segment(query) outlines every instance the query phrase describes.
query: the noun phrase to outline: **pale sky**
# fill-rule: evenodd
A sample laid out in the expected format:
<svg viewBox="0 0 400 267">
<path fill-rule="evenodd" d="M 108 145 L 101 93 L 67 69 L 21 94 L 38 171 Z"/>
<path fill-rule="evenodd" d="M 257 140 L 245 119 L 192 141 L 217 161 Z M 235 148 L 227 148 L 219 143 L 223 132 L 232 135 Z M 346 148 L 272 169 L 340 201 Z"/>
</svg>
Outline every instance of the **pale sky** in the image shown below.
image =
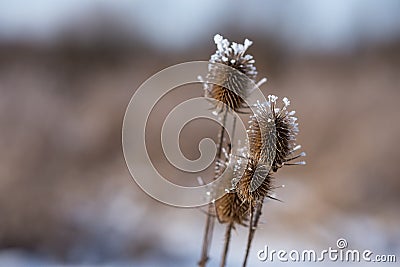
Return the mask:
<svg viewBox="0 0 400 267">
<path fill-rule="evenodd" d="M 190 1 L 185 0 L 165 1 L 146 0 L 142 1 L 123 0 L 118 1 L 102 0 L 90 0 L 86 1 L 74 0 L 38 0 L 29 2 L 21 0 L 0 1 L 0 40 L 19 38 L 24 38 L 42 41 L 50 40 L 66 26 L 78 22 L 85 23 L 85 18 L 90 14 L 107 11 L 143 39 L 155 47 L 165 49 L 180 49 L 193 44 L 204 38 L 208 38 L 227 26 L 245 32 L 270 33 L 277 33 L 287 44 L 293 44 L 301 48 L 320 48 L 334 49 L 352 45 L 356 42 L 385 40 L 400 37 L 400 0 L 293 0 L 289 1 L 273 0 L 232 1 L 228 0 L 212 0 Z"/>
</svg>

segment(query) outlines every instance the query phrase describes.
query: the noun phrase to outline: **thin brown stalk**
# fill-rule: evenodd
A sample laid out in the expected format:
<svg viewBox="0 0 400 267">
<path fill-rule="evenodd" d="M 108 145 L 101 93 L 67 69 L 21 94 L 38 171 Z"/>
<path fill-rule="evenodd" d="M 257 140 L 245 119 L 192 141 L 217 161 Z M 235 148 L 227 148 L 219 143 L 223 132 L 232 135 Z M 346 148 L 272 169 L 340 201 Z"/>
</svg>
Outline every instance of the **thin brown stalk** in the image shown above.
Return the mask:
<svg viewBox="0 0 400 267">
<path fill-rule="evenodd" d="M 233 116 L 233 120 L 232 133 L 231 139 L 229 145 L 228 155 L 231 155 L 233 145 L 234 141 L 235 134 L 236 124 L 236 116 Z"/>
<path fill-rule="evenodd" d="M 224 267 L 226 264 L 227 255 L 228 255 L 229 246 L 231 238 L 231 232 L 234 224 L 232 220 L 227 226 L 226 228 L 225 239 L 224 248 L 220 265 L 220 267 Z M 236 125 L 236 118 L 234 115 L 233 119 L 232 134 L 231 141 L 229 145 L 229 148 L 228 155 L 230 155 L 232 151 L 233 141 L 234 143 L 234 137 Z"/>
<path fill-rule="evenodd" d="M 225 267 L 226 263 L 226 261 L 228 253 L 231 236 L 231 232 L 233 227 L 233 222 L 231 222 L 227 225 L 226 230 L 225 237 L 225 241 L 224 248 L 220 265 L 220 267 Z"/>
<path fill-rule="evenodd" d="M 208 210 L 205 229 L 204 231 L 202 248 L 201 257 L 198 263 L 198 267 L 205 267 L 209 258 L 209 251 L 212 239 L 215 221 L 215 217 L 211 216 L 214 210 L 214 204 L 210 203 L 208 206 Z M 225 128 L 228 110 L 225 109 L 219 135 L 219 140 L 217 153 L 216 158 L 217 163 L 221 158 L 224 139 Z M 220 173 L 217 171 L 214 179 L 217 179 Z"/>
<path fill-rule="evenodd" d="M 262 202 L 258 202 L 256 206 L 256 210 L 254 212 L 254 209 L 251 204 L 250 213 L 250 219 L 249 230 L 248 239 L 247 243 L 245 256 L 244 261 L 242 266 L 245 267 L 246 267 L 248 258 L 250 251 L 251 244 L 254 237 L 255 231 L 258 225 L 259 219 L 261 215 L 262 209 Z"/>
<path fill-rule="evenodd" d="M 215 220 L 211 215 L 211 212 L 213 212 L 213 205 L 209 203 L 207 215 L 206 224 L 204 232 L 202 250 L 201 258 L 197 265 L 200 267 L 205 267 L 207 262 L 209 258 L 208 255 L 209 251 L 209 247 L 211 243 L 213 230 L 214 226 Z"/>
<path fill-rule="evenodd" d="M 252 205 L 250 205 L 250 216 L 249 227 L 249 231 L 247 245 L 245 255 L 244 261 L 242 266 L 245 267 L 247 265 L 247 261 L 250 249 L 252 239 L 252 235 L 253 221 L 254 209 Z"/>
</svg>

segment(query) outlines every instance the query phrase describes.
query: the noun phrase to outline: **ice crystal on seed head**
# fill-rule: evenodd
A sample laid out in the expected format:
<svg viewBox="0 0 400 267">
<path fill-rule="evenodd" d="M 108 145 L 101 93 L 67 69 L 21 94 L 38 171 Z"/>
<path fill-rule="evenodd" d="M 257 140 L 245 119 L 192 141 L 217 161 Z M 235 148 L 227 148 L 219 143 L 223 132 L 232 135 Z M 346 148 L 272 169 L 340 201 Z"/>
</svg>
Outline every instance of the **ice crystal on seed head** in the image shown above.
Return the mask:
<svg viewBox="0 0 400 267">
<path fill-rule="evenodd" d="M 210 59 L 210 63 L 221 63 L 229 66 L 234 68 L 238 70 L 247 76 L 252 80 L 255 81 L 257 73 L 256 67 L 254 65 L 255 61 L 252 55 L 245 54 L 248 48 L 252 45 L 252 41 L 245 39 L 244 44 L 240 44 L 233 42 L 231 43 L 220 35 L 216 34 L 214 37 L 214 41 L 217 46 L 216 52 L 212 55 Z"/>
<path fill-rule="evenodd" d="M 298 126 L 297 119 L 298 118 L 294 117 L 295 111 L 288 111 L 287 108 L 290 104 L 290 100 L 288 98 L 284 97 L 282 101 L 284 105 L 281 107 L 277 107 L 277 97 L 272 95 L 268 96 L 269 103 L 267 103 L 273 113 L 273 115 L 276 133 L 276 154 L 273 163 L 272 170 L 275 171 L 280 168 L 285 164 L 294 164 L 301 165 L 305 162 L 289 163 L 289 162 L 300 157 L 305 156 L 305 153 L 301 153 L 296 156 L 293 156 L 293 153 L 301 147 L 296 144 L 296 138 L 299 131 Z"/>
<path fill-rule="evenodd" d="M 207 76 L 205 80 L 200 79 L 203 83 L 206 96 L 215 100 L 215 105 L 218 112 L 225 109 L 236 111 L 247 107 L 246 100 L 247 98 L 254 89 L 256 87 L 255 82 L 257 71 L 254 65 L 255 61 L 252 55 L 246 54 L 247 49 L 251 46 L 252 42 L 246 38 L 243 44 L 232 42 L 232 43 L 218 34 L 213 38 L 217 48 L 216 52 L 210 57 Z M 262 80 L 264 83 L 265 79 Z"/>
<path fill-rule="evenodd" d="M 271 110 L 271 106 L 270 102 L 262 103 L 258 102 L 255 106 L 255 112 L 250 118 L 248 132 L 248 140 L 250 151 L 250 156 L 258 162 L 271 166 L 275 156 L 276 146 L 276 142 L 275 123 L 273 113 Z"/>
</svg>

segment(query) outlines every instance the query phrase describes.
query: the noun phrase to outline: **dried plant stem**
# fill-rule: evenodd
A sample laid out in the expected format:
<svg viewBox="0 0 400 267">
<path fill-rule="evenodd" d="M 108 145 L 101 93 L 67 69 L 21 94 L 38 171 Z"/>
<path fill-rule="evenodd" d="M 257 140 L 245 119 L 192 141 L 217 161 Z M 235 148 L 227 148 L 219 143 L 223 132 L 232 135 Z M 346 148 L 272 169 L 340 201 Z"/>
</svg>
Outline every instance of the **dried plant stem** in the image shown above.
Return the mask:
<svg viewBox="0 0 400 267">
<path fill-rule="evenodd" d="M 231 236 L 231 232 L 233 227 L 233 222 L 231 222 L 227 225 L 226 229 L 225 238 L 224 248 L 221 261 L 220 266 L 223 267 L 226 265 L 226 261 L 228 253 Z M 233 119 L 232 134 L 231 141 L 229 147 L 228 155 L 230 155 L 230 154 L 232 150 L 232 145 L 234 141 L 234 137 L 236 125 L 236 118 L 234 115 Z"/>
<path fill-rule="evenodd" d="M 205 229 L 204 231 L 202 248 L 201 257 L 198 263 L 198 267 L 205 267 L 207 262 L 209 258 L 209 250 L 211 243 L 214 229 L 215 219 L 212 215 L 214 208 L 214 204 L 210 203 L 208 206 L 208 210 Z M 225 128 L 228 110 L 225 109 L 219 134 L 219 140 L 217 153 L 216 158 L 217 163 L 221 158 L 224 139 Z M 218 171 L 213 179 L 217 179 L 220 173 Z"/>
<path fill-rule="evenodd" d="M 225 241 L 224 248 L 220 265 L 220 267 L 225 267 L 226 263 L 227 256 L 229 248 L 230 241 L 232 228 L 233 228 L 233 222 L 231 222 L 227 225 L 226 230 L 225 237 Z"/>
<path fill-rule="evenodd" d="M 248 239 L 247 243 L 245 256 L 244 261 L 242 266 L 245 267 L 246 267 L 249 254 L 251 245 L 255 233 L 256 227 L 257 229 L 259 219 L 261 215 L 262 209 L 262 202 L 258 202 L 256 205 L 255 212 L 254 209 L 251 204 L 250 213 L 250 219 L 249 230 Z"/>
<path fill-rule="evenodd" d="M 247 261 L 250 249 L 252 238 L 253 221 L 254 209 L 252 205 L 250 205 L 250 213 L 249 230 L 248 239 L 246 249 L 244 261 L 242 266 L 245 267 L 247 265 Z"/>
<path fill-rule="evenodd" d="M 231 139 L 229 145 L 228 155 L 231 155 L 233 143 L 234 143 L 235 132 L 236 126 L 236 116 L 233 116 L 233 120 L 232 133 Z"/>
<path fill-rule="evenodd" d="M 200 261 L 198 262 L 198 266 L 201 267 L 205 267 L 207 262 L 209 258 L 208 255 L 209 251 L 209 247 L 211 243 L 215 220 L 211 214 L 213 211 L 213 204 L 209 204 L 208 209 L 206 224 L 204 232 L 203 241 L 202 252 Z"/>
</svg>

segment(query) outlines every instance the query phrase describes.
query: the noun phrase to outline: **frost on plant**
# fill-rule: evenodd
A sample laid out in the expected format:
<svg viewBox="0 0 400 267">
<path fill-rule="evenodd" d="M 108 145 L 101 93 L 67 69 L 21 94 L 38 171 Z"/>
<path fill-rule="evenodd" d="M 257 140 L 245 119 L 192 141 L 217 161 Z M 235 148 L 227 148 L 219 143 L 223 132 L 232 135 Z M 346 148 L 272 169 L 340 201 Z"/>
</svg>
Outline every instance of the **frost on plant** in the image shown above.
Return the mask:
<svg viewBox="0 0 400 267">
<path fill-rule="evenodd" d="M 237 112 L 248 106 L 245 104 L 246 99 L 254 88 L 257 71 L 254 65 L 255 61 L 252 55 L 246 53 L 252 42 L 246 38 L 243 44 L 239 44 L 234 42 L 230 42 L 222 37 L 222 36 L 218 34 L 213 38 L 217 48 L 216 52 L 210 57 L 208 73 L 205 81 L 200 77 L 201 81 L 204 81 L 205 95 L 213 100 L 216 110 L 220 112 L 226 109 L 232 110 Z M 244 75 L 236 75 L 237 71 L 238 71 Z"/>
<path fill-rule="evenodd" d="M 243 266 L 246 266 L 251 244 L 261 215 L 262 207 L 266 198 L 276 199 L 272 194 L 273 188 L 272 177 L 278 170 L 286 165 L 304 165 L 304 161 L 292 162 L 306 154 L 296 152 L 302 147 L 296 144 L 296 140 L 299 130 L 295 111 L 288 110 L 291 103 L 288 98 L 284 97 L 281 104 L 278 103 L 278 97 L 270 94 L 267 101 L 254 103 L 252 109 L 248 109 L 250 113 L 246 140 L 240 140 L 247 145 L 231 152 L 231 146 L 223 137 L 225 123 L 231 112 L 240 112 L 247 107 L 246 100 L 255 87 L 255 81 L 257 73 L 254 57 L 246 52 L 253 43 L 247 39 L 241 44 L 231 42 L 218 34 L 213 38 L 218 50 L 210 57 L 207 77 L 202 81 L 205 89 L 205 95 L 214 101 L 214 111 L 222 120 L 222 130 L 220 131 L 216 164 L 216 175 L 229 168 L 223 175 L 228 175 L 229 184 L 223 196 L 210 205 L 203 242 L 203 248 L 199 266 L 205 266 L 208 259 L 208 251 L 211 241 L 214 221 L 210 213 L 214 210 L 219 223 L 226 225 L 225 242 L 220 266 L 225 266 L 227 258 L 231 232 L 237 225 L 249 228 Z M 218 81 L 217 86 L 209 81 Z M 234 75 L 238 70 L 241 75 Z M 262 79 L 258 85 L 266 80 Z"/>
</svg>

